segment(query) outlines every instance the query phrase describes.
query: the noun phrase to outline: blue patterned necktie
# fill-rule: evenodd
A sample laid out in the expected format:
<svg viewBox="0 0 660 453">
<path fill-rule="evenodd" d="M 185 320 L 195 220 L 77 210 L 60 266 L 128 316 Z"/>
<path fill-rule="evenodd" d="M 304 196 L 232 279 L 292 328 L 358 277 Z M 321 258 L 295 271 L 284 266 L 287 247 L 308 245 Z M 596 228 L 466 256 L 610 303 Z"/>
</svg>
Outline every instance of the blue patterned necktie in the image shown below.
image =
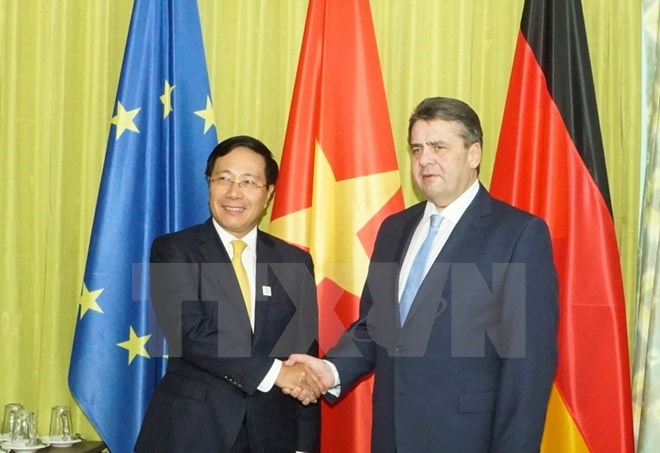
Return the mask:
<svg viewBox="0 0 660 453">
<path fill-rule="evenodd" d="M 423 279 L 425 269 L 429 254 L 443 218 L 440 214 L 433 214 L 430 218 L 430 225 L 427 236 L 416 256 L 411 267 L 399 304 L 400 320 L 400 324 L 403 325 Z"/>
</svg>

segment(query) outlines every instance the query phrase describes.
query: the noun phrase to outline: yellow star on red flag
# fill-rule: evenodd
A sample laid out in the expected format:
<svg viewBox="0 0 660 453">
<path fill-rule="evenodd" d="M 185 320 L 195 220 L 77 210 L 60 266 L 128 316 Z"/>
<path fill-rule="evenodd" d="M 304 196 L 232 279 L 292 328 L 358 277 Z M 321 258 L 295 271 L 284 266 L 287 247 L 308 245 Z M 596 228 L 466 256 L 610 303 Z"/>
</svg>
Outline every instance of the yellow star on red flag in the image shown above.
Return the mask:
<svg viewBox="0 0 660 453">
<path fill-rule="evenodd" d="M 366 278 L 369 261 L 369 257 L 357 234 L 379 211 L 400 188 L 400 180 L 398 171 L 384 172 L 337 181 L 330 165 L 320 145 L 316 142 L 314 172 L 313 197 L 312 206 L 279 218 L 272 222 L 269 228 L 269 232 L 290 242 L 309 248 L 314 260 L 317 283 L 327 277 L 352 294 L 359 295 Z"/>
</svg>

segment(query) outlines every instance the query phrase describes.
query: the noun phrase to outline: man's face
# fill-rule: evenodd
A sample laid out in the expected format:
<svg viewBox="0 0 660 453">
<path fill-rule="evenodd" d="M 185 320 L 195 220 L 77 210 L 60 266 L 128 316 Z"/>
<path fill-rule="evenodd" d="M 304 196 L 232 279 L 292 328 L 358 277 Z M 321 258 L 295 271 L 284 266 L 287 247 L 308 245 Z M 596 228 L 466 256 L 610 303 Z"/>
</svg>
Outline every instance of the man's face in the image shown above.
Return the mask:
<svg viewBox="0 0 660 453">
<path fill-rule="evenodd" d="M 481 157 L 481 147 L 478 142 L 466 147 L 464 139 L 460 135 L 460 123 L 438 120 L 427 121 L 420 120 L 413 125 L 410 135 L 411 159 L 411 169 L 414 182 L 424 195 L 440 209 L 444 208 L 459 197 L 477 179 L 477 170 Z"/>
<path fill-rule="evenodd" d="M 265 162 L 263 157 L 247 147 L 240 146 L 233 149 L 227 154 L 216 159 L 210 178 L 225 176 L 233 181 L 243 181 L 250 180 L 265 186 L 250 190 L 239 188 L 238 184 L 234 183 L 227 187 L 213 182 L 209 182 L 209 201 L 210 209 L 215 220 L 227 231 L 236 237 L 241 238 L 257 225 L 263 213 L 274 190 L 274 185 L 266 186 L 265 169 Z"/>
</svg>

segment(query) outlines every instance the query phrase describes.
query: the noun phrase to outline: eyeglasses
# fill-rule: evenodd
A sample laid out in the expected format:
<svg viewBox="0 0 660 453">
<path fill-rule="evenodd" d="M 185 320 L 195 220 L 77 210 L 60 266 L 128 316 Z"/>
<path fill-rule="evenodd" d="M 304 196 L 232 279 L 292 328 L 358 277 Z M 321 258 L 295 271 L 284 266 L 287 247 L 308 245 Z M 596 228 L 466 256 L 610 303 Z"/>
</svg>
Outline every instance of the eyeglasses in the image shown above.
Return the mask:
<svg viewBox="0 0 660 453">
<path fill-rule="evenodd" d="M 267 184 L 260 184 L 255 181 L 251 179 L 241 180 L 233 180 L 227 176 L 215 176 L 206 178 L 209 183 L 222 188 L 227 189 L 231 188 L 234 183 L 238 185 L 239 189 L 241 189 L 245 192 L 255 192 L 262 188 L 267 187 Z"/>
</svg>

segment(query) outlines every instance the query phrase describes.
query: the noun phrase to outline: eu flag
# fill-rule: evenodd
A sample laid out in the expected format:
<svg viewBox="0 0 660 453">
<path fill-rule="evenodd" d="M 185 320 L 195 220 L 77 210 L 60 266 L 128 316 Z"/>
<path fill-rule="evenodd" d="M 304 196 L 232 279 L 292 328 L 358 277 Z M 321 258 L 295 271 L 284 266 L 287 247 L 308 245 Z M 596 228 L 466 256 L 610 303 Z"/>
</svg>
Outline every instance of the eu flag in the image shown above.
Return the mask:
<svg viewBox="0 0 660 453">
<path fill-rule="evenodd" d="M 148 264 L 151 241 L 158 235 L 178 230 L 203 221 L 208 217 L 207 192 L 204 170 L 207 156 L 217 142 L 213 107 L 209 87 L 197 2 L 190 0 L 135 0 L 108 142 L 87 261 L 69 371 L 69 386 L 76 400 L 113 453 L 132 452 L 146 408 L 153 391 L 164 371 L 162 338 L 157 330 L 148 299 Z"/>
</svg>

